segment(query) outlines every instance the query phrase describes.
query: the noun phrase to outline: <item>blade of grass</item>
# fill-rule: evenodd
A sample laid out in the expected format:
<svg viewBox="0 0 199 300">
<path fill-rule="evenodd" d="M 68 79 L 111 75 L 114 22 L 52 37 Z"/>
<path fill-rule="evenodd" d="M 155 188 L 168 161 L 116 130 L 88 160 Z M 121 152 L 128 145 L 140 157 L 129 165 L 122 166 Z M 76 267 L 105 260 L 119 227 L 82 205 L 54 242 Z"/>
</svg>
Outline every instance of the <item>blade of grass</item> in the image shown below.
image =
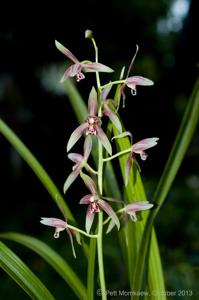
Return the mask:
<svg viewBox="0 0 199 300">
<path fill-rule="evenodd" d="M 32 299 L 39 300 L 55 300 L 55 299 L 49 291 L 38 278 L 21 260 L 18 256 L 5 245 L 1 242 L 0 243 L 0 267 L 19 285 Z"/>
<path fill-rule="evenodd" d="M 65 218 L 69 219 L 71 221 L 75 222 L 75 220 L 73 216 L 64 199 L 52 180 L 45 170 L 34 156 L 30 151 L 11 129 L 8 126 L 1 118 L 0 121 L 0 130 L 1 134 L 5 137 L 14 148 L 27 163 L 47 190 L 50 195 L 61 211 Z"/>
<path fill-rule="evenodd" d="M 0 238 L 7 239 L 19 243 L 32 250 L 42 257 L 48 264 L 52 266 L 52 267 L 64 280 L 71 288 L 80 300 L 81 299 L 87 299 L 86 290 L 85 286 L 83 284 L 79 278 L 76 274 L 64 259 L 51 248 L 43 242 L 35 238 L 26 235 L 15 233 L 2 233 L 1 235 L 0 233 Z"/>
<path fill-rule="evenodd" d="M 193 90 L 193 92 L 188 103 L 178 132 L 170 154 L 164 170 L 156 190 L 153 198 L 153 202 L 157 205 L 155 209 L 150 211 L 147 220 L 141 242 L 140 248 L 142 252 L 141 255 L 139 255 L 136 266 L 134 283 L 133 288 L 138 291 L 141 288 L 142 284 L 144 268 L 146 264 L 147 249 L 150 242 L 151 235 L 151 231 L 153 224 L 154 220 L 158 213 L 166 198 L 177 173 L 191 141 L 197 125 L 199 118 L 199 79 L 198 79 Z M 136 295 L 134 299 L 139 299 Z"/>
</svg>

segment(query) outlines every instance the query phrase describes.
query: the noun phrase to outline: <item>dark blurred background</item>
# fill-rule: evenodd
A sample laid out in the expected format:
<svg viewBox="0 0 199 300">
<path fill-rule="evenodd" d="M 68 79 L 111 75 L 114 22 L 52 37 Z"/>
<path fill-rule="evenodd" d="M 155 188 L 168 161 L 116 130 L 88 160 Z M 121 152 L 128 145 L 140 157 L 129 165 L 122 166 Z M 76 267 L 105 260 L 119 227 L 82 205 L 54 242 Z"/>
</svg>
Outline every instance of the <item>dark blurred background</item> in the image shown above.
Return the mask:
<svg viewBox="0 0 199 300">
<path fill-rule="evenodd" d="M 152 79 L 156 84 L 152 87 L 138 87 L 138 95 L 134 98 L 127 92 L 126 108 L 122 112 L 126 128 L 132 132 L 135 141 L 148 137 L 157 136 L 161 138 L 157 147 L 148 151 L 150 155 L 147 161 L 141 164 L 142 174 L 149 200 L 156 186 L 167 159 L 185 108 L 198 74 L 199 42 L 198 44 L 199 10 L 198 0 L 182 0 L 98 1 L 85 0 L 61 3 L 49 3 L 45 6 L 28 3 L 20 7 L 1 8 L 0 30 L 0 116 L 19 136 L 41 163 L 61 190 L 64 182 L 71 169 L 71 162 L 67 160 L 66 144 L 71 132 L 77 127 L 76 119 L 63 88 L 59 82 L 64 67 L 68 61 L 55 47 L 54 40 L 58 40 L 75 54 L 79 60 L 94 59 L 94 52 L 90 41 L 84 39 L 85 29 L 92 29 L 98 44 L 100 62 L 108 65 L 116 71 L 111 78 L 117 79 L 123 65 L 128 66 L 135 51 L 136 43 L 140 48 L 131 75 L 141 75 Z M 199 242 L 198 238 L 199 218 L 199 135 L 197 130 L 166 202 L 156 222 L 157 233 L 163 260 L 167 290 L 193 290 L 196 299 L 199 274 Z M 64 238 L 54 241 L 51 237 L 52 231 L 39 225 L 39 216 L 48 216 L 61 217 L 49 195 L 26 164 L 4 138 L 0 135 L 1 231 L 17 231 L 37 237 L 46 241 L 65 256 L 73 263 L 70 247 L 66 247 Z M 50 287 L 52 282 L 58 300 L 65 292 L 72 298 L 63 283 L 40 258 L 29 251 L 12 243 L 7 243 Z M 23 293 L 12 281 L 9 277 L 0 272 L 0 299 L 7 299 L 26 299 Z M 75 215 L 80 219 L 80 223 L 85 222 L 77 204 L 82 194 L 76 183 L 75 188 L 71 188 L 65 197 Z M 89 73 L 86 78 L 78 84 L 79 90 L 87 103 L 88 94 L 95 77 Z M 114 240 L 105 250 L 106 255 L 111 257 L 109 266 L 119 264 L 118 258 L 121 254 L 117 251 Z M 110 287 L 117 283 L 120 276 L 120 271 L 108 279 Z M 85 261 L 79 257 L 75 263 L 78 270 L 79 261 L 84 267 Z"/>
</svg>

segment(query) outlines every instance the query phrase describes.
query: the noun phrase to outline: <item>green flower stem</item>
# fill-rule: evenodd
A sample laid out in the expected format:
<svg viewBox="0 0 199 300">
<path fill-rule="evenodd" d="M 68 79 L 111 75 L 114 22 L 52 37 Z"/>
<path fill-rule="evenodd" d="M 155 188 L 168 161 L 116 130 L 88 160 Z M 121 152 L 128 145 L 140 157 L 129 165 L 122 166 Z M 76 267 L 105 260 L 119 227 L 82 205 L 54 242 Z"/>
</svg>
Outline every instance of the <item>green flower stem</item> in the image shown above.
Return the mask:
<svg viewBox="0 0 199 300">
<path fill-rule="evenodd" d="M 98 213 L 98 232 L 97 245 L 98 257 L 99 273 L 101 290 L 102 296 L 102 300 L 106 300 L 107 299 L 106 294 L 106 289 L 104 272 L 103 253 L 103 246 L 102 248 L 103 242 L 102 243 L 103 237 L 103 213 L 102 211 Z M 99 192 L 102 196 L 103 188 L 103 150 L 102 145 L 99 140 L 98 147 L 98 184 Z"/>
<path fill-rule="evenodd" d="M 98 236 L 99 235 L 94 235 L 88 234 L 84 231 L 74 226 L 67 224 L 67 228 L 71 229 L 72 230 L 76 231 L 88 237 L 93 238 L 97 238 Z"/>
<path fill-rule="evenodd" d="M 94 38 L 91 39 L 95 50 L 95 60 L 97 64 L 98 62 L 98 47 L 97 46 Z M 98 90 L 101 86 L 100 81 L 99 72 L 96 72 L 96 78 Z"/>
<path fill-rule="evenodd" d="M 132 147 L 127 149 L 126 149 L 117 153 L 114 155 L 107 158 L 105 158 L 104 157 L 103 162 L 106 162 L 111 160 L 121 155 L 128 154 L 126 153 L 132 152 Z"/>
<path fill-rule="evenodd" d="M 98 214 L 98 227 L 97 248 L 98 258 L 99 274 L 102 300 L 106 300 L 107 299 L 106 292 L 106 288 L 104 272 L 103 253 L 103 213 L 101 210 Z M 102 145 L 100 141 L 98 141 L 98 187 L 100 195 L 102 195 L 103 191 L 103 150 Z M 98 117 L 102 117 L 102 113 L 101 92 L 102 90 L 100 82 L 99 72 L 96 72 L 97 89 L 98 95 L 98 108 L 99 106 L 98 113 Z M 98 62 L 98 48 L 94 39 L 95 38 L 90 39 L 92 40 L 94 46 L 95 52 L 95 60 L 97 64 Z"/>
<path fill-rule="evenodd" d="M 109 86 L 113 86 L 112 85 L 125 83 L 126 80 L 118 80 L 116 81 L 112 81 L 106 84 L 101 86 L 101 89 L 103 89 Z"/>
<path fill-rule="evenodd" d="M 85 167 L 88 171 L 92 172 L 92 173 L 97 175 L 98 173 L 98 171 L 94 170 L 87 162 L 85 166 Z"/>
</svg>

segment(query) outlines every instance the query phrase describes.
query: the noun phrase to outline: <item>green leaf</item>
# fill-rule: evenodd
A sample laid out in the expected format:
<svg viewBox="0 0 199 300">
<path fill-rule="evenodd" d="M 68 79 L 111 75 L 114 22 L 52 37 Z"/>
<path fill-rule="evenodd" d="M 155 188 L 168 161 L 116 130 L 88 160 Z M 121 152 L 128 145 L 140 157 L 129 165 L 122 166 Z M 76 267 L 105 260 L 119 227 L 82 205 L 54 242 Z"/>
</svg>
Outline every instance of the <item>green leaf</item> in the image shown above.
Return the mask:
<svg viewBox="0 0 199 300">
<path fill-rule="evenodd" d="M 43 284 L 29 268 L 23 263 L 19 257 L 15 255 L 13 251 L 12 251 L 5 245 L 1 242 L 0 243 L 0 267 L 25 291 L 32 299 L 39 300 L 55 300 L 55 299 L 49 291 Z"/>
<path fill-rule="evenodd" d="M 34 156 L 30 151 L 11 129 L 8 127 L 4 121 L 0 119 L 0 131 L 9 142 L 19 154 L 27 163 L 47 190 L 51 196 L 54 201 L 57 205 L 64 216 L 66 218 L 74 222 L 75 222 L 75 220 L 70 210 L 66 204 L 64 199 L 55 185 L 45 170 Z"/>
<path fill-rule="evenodd" d="M 8 239 L 14 241 L 23 245 L 34 251 L 50 264 L 54 269 L 64 280 L 72 289 L 79 299 L 87 299 L 86 291 L 85 287 L 76 274 L 63 258 L 58 254 L 51 248 L 43 242 L 35 238 L 26 235 L 15 233 L 2 233 L 4 234 L 0 234 L 0 238 Z"/>
<path fill-rule="evenodd" d="M 141 288 L 143 279 L 143 271 L 145 267 L 146 263 L 147 255 L 147 249 L 149 245 L 151 237 L 151 232 L 154 220 L 158 213 L 166 198 L 177 173 L 191 141 L 197 125 L 199 118 L 199 78 L 196 83 L 192 94 L 186 108 L 185 113 L 183 118 L 172 149 L 167 162 L 163 173 L 161 177 L 153 198 L 153 202 L 157 204 L 156 209 L 150 211 L 145 227 L 141 242 L 140 249 L 142 253 L 138 258 L 136 265 L 135 276 L 135 280 L 133 288 L 138 291 Z M 135 299 L 139 299 L 136 296 Z"/>
</svg>

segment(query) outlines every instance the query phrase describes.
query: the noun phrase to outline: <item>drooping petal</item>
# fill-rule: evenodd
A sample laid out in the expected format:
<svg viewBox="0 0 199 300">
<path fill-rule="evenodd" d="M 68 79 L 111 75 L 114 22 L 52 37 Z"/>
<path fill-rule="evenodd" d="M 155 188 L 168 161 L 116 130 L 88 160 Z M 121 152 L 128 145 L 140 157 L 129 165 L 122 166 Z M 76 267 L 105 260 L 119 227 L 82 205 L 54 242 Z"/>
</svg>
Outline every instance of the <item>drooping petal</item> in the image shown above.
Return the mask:
<svg viewBox="0 0 199 300">
<path fill-rule="evenodd" d="M 70 67 L 65 70 L 67 71 L 65 71 L 63 76 L 60 81 L 62 83 L 67 79 L 69 78 L 67 77 L 73 77 L 79 74 L 81 74 L 81 75 L 78 81 L 80 81 L 80 80 L 85 78 L 85 77 L 81 72 L 81 67 L 80 63 L 77 63 L 70 66 Z"/>
<path fill-rule="evenodd" d="M 69 50 L 60 43 L 59 42 L 55 40 L 55 44 L 58 50 L 60 51 L 70 59 L 74 62 L 76 63 L 79 62 L 77 58 L 72 54 L 70 50 Z"/>
<path fill-rule="evenodd" d="M 83 161 L 84 157 L 81 155 L 77 153 L 70 153 L 69 155 L 68 153 L 68 158 L 72 161 L 79 164 L 80 163 Z"/>
<path fill-rule="evenodd" d="M 87 210 L 86 217 L 86 225 L 85 223 L 86 232 L 89 233 L 92 225 L 93 224 L 94 216 L 95 214 L 91 211 L 90 206 L 90 204 Z"/>
<path fill-rule="evenodd" d="M 69 236 L 71 244 L 73 255 L 76 259 L 75 247 L 74 249 L 73 239 L 72 235 L 69 229 L 66 227 L 66 230 Z"/>
<path fill-rule="evenodd" d="M 90 116 L 96 116 L 97 111 L 98 109 L 97 94 L 97 93 L 94 87 L 93 86 L 89 95 L 88 104 L 88 111 Z"/>
<path fill-rule="evenodd" d="M 92 139 L 90 135 L 87 135 L 86 139 L 85 137 L 84 148 L 84 160 L 87 161 L 92 149 Z"/>
<path fill-rule="evenodd" d="M 129 175 L 133 160 L 132 153 L 130 153 L 126 162 L 125 169 L 125 186 L 127 186 L 129 178 Z"/>
<path fill-rule="evenodd" d="M 114 70 L 107 66 L 103 64 L 99 63 L 81 63 L 82 68 L 84 72 L 105 72 L 107 73 L 114 72 Z"/>
<path fill-rule="evenodd" d="M 104 111 L 105 115 L 107 115 L 111 121 L 121 134 L 122 130 L 122 126 L 120 121 L 118 117 L 110 108 L 107 103 L 104 103 Z"/>
<path fill-rule="evenodd" d="M 91 196 L 92 197 L 94 196 L 91 194 L 89 194 L 85 196 L 80 200 L 80 202 L 78 203 L 83 204 L 90 204 L 91 200 Z"/>
<path fill-rule="evenodd" d="M 82 172 L 81 171 L 80 175 L 84 182 L 87 187 L 93 195 L 97 193 L 97 189 L 95 184 L 93 180 L 90 178 L 92 177 L 90 177 Z"/>
<path fill-rule="evenodd" d="M 112 148 L 110 143 L 106 135 L 102 129 L 101 127 L 97 126 L 97 136 L 100 141 L 109 154 L 112 155 Z"/>
<path fill-rule="evenodd" d="M 87 126 L 87 123 L 83 122 L 85 123 L 83 123 L 75 129 L 71 135 L 67 144 L 67 152 L 71 151 L 70 150 L 74 145 L 80 138 L 85 130 L 86 130 Z"/>
<path fill-rule="evenodd" d="M 156 144 L 157 146 L 157 141 L 160 139 L 156 137 L 152 138 L 147 138 L 140 141 L 134 144 L 132 148 L 133 152 L 138 153 L 138 154 L 149 148 L 154 147 Z"/>
<path fill-rule="evenodd" d="M 109 204 L 105 201 L 101 199 L 99 199 L 98 202 L 99 206 L 109 215 L 116 225 L 119 231 L 120 225 L 120 224 L 119 220 L 117 216 Z"/>
<path fill-rule="evenodd" d="M 119 203 L 123 203 L 123 201 L 113 198 L 109 197 L 104 197 L 103 195 L 103 199 L 111 202 Z"/>
<path fill-rule="evenodd" d="M 65 194 L 66 192 L 72 183 L 73 183 L 80 173 L 81 169 L 81 166 L 79 166 L 71 173 L 70 174 L 66 180 L 64 184 L 63 190 Z"/>
</svg>

